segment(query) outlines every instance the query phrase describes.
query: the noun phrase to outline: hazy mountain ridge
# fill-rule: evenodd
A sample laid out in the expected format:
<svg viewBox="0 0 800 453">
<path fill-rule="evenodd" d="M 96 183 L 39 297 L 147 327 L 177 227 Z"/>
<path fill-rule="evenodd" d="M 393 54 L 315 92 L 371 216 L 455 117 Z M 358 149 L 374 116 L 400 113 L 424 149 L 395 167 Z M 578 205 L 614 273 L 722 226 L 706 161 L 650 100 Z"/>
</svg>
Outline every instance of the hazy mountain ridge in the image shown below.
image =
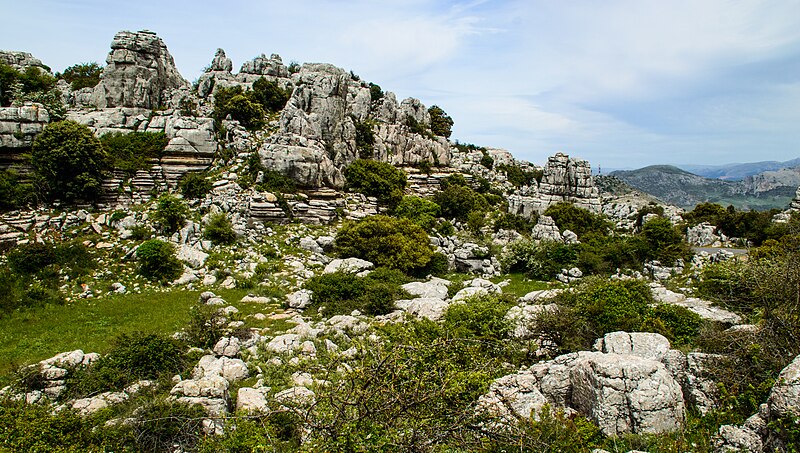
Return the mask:
<svg viewBox="0 0 800 453">
<path fill-rule="evenodd" d="M 763 161 L 747 163 L 732 163 L 720 165 L 702 165 L 684 164 L 676 165 L 677 167 L 694 174 L 708 178 L 728 180 L 742 180 L 749 176 L 753 176 L 764 172 L 796 167 L 800 166 L 800 158 L 790 160 L 781 162 L 777 161 Z"/>
<path fill-rule="evenodd" d="M 690 209 L 698 203 L 708 201 L 726 205 L 730 204 L 740 209 L 758 209 L 785 208 L 791 200 L 800 182 L 800 169 L 785 169 L 763 172 L 747 177 L 740 181 L 731 181 L 701 176 L 671 165 L 654 165 L 631 171 L 615 171 L 610 174 L 619 178 L 635 188 L 650 194 L 666 202 Z"/>
</svg>

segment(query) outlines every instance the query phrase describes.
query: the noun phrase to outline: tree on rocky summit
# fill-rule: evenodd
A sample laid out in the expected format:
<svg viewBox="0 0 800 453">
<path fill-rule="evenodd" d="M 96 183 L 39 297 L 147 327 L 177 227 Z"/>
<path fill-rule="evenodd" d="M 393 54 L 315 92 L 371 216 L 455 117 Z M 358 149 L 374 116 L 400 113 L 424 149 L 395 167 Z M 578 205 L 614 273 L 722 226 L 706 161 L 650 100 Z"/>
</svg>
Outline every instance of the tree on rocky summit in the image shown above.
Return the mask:
<svg viewBox="0 0 800 453">
<path fill-rule="evenodd" d="M 435 105 L 428 109 L 431 119 L 431 130 L 435 135 L 449 138 L 451 135 L 454 122 L 450 116 L 445 113 L 447 112 Z"/>
</svg>

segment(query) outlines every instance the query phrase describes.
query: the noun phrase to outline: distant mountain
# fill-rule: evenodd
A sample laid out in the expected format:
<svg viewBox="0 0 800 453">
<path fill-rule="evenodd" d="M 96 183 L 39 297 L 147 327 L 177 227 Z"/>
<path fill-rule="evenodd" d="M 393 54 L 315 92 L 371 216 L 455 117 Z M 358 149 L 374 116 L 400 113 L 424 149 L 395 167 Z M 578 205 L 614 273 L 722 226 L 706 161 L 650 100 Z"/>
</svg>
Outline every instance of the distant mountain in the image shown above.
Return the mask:
<svg viewBox="0 0 800 453">
<path fill-rule="evenodd" d="M 676 165 L 681 169 L 706 178 L 729 180 L 742 180 L 749 176 L 753 176 L 768 171 L 773 171 L 800 166 L 800 158 L 795 159 L 782 162 L 776 161 L 765 161 L 749 163 L 733 163 L 721 165 Z"/>
<path fill-rule="evenodd" d="M 656 165 L 629 171 L 617 171 L 610 173 L 636 189 L 650 194 L 665 202 L 689 209 L 701 202 L 709 201 L 725 205 L 732 205 L 739 209 L 755 209 L 762 210 L 787 207 L 800 183 L 800 171 L 782 170 L 775 172 L 765 172 L 747 177 L 742 181 L 729 181 L 704 177 L 669 165 Z"/>
</svg>

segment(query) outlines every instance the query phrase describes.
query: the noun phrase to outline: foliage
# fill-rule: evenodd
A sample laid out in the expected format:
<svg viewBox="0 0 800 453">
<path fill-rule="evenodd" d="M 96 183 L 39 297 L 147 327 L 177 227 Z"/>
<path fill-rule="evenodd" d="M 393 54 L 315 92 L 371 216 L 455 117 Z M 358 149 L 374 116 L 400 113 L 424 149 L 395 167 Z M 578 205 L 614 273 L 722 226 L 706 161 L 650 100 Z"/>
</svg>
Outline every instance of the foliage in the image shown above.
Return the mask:
<svg viewBox="0 0 800 453">
<path fill-rule="evenodd" d="M 271 192 L 276 194 L 297 192 L 297 187 L 293 179 L 287 176 L 274 170 L 268 170 L 261 161 L 257 153 L 251 153 L 246 162 L 244 170 L 238 182 L 242 187 L 247 188 L 254 186 L 259 190 Z"/>
<path fill-rule="evenodd" d="M 368 119 L 364 121 L 356 121 L 354 118 L 354 123 L 356 131 L 355 138 L 356 147 L 358 151 L 359 158 L 364 159 L 369 159 L 373 157 L 375 136 L 374 128 L 376 124 L 375 120 Z"/>
<path fill-rule="evenodd" d="M 575 266 L 578 258 L 576 247 L 558 242 L 544 240 L 537 243 L 531 240 L 522 240 L 511 243 L 501 259 L 505 272 L 523 272 L 527 277 L 539 280 L 548 281 L 556 277 L 564 268 L 568 269 Z"/>
<path fill-rule="evenodd" d="M 592 277 L 584 279 L 576 289 L 559 294 L 553 301 L 558 306 L 557 310 L 542 312 L 529 328 L 534 336 L 541 336 L 556 346 L 560 353 L 591 349 L 593 342 L 607 333 L 617 331 L 625 331 L 630 332 L 645 331 L 661 333 L 678 345 L 692 345 L 699 341 L 700 321 L 696 315 L 680 307 L 666 306 L 657 306 L 653 309 L 653 299 L 648 285 L 644 282 L 636 280 L 606 280 Z"/>
<path fill-rule="evenodd" d="M 432 138 L 432 134 L 425 124 L 418 122 L 414 117 L 410 115 L 405 115 L 404 123 L 409 129 L 412 133 L 423 136 L 423 137 Z"/>
<path fill-rule="evenodd" d="M 12 170 L 0 170 L 0 212 L 22 208 L 27 205 L 34 204 L 36 200 L 36 195 L 33 186 L 29 183 L 23 183 L 18 173 Z"/>
<path fill-rule="evenodd" d="M 392 207 L 400 201 L 407 183 L 406 173 L 387 163 L 371 160 L 357 159 L 345 169 L 344 174 L 347 181 L 346 187 L 350 190 L 362 193 L 368 196 L 375 196 L 379 201 Z"/>
<path fill-rule="evenodd" d="M 0 399 L 0 450 L 12 452 L 58 452 L 62 453 L 90 451 L 91 447 L 95 447 L 92 437 L 90 421 L 74 412 L 67 409 L 55 411 L 48 404 L 28 404 L 24 401 L 13 401 L 6 399 Z"/>
<path fill-rule="evenodd" d="M 355 257 L 371 261 L 377 266 L 400 270 L 407 273 L 411 273 L 425 268 L 431 259 L 433 251 L 425 230 L 418 225 L 407 219 L 398 219 L 381 215 L 377 215 L 364 218 L 357 222 L 346 222 L 337 233 L 335 244 L 338 254 L 343 257 Z"/>
<path fill-rule="evenodd" d="M 175 257 L 175 249 L 172 244 L 156 239 L 151 239 L 141 244 L 136 250 L 136 254 L 138 265 L 138 273 L 148 279 L 154 281 L 165 282 L 174 280 L 180 276 L 184 267 L 179 260 Z"/>
<path fill-rule="evenodd" d="M 150 451 L 154 452 L 171 451 L 177 446 L 180 451 L 192 451 L 194 447 L 202 438 L 202 422 L 207 412 L 199 405 L 191 405 L 175 401 L 165 400 L 157 400 L 143 406 L 137 411 L 134 419 L 130 421 L 130 437 L 133 441 L 136 451 Z"/>
<path fill-rule="evenodd" d="M 644 222 L 644 217 L 650 214 L 656 214 L 660 216 L 664 216 L 664 210 L 663 206 L 657 205 L 652 202 L 640 208 L 637 212 L 637 218 L 635 224 L 637 228 L 641 228 Z"/>
<path fill-rule="evenodd" d="M 380 86 L 376 84 L 372 83 L 369 83 L 370 95 L 371 100 L 372 102 L 376 102 L 383 98 L 384 94 Z"/>
<path fill-rule="evenodd" d="M 350 314 L 354 309 L 369 315 L 379 315 L 386 314 L 394 310 L 394 301 L 404 296 L 405 292 L 400 289 L 400 284 L 408 282 L 401 271 L 379 268 L 364 277 L 359 277 L 351 273 L 339 272 L 331 273 L 313 277 L 306 282 L 305 287 L 313 292 L 313 301 L 312 306 L 317 308 L 325 307 L 324 312 L 326 316 L 341 314 Z"/>
<path fill-rule="evenodd" d="M 410 220 L 423 228 L 429 232 L 436 226 L 436 220 L 440 213 L 440 207 L 435 203 L 427 199 L 415 196 L 404 196 L 394 210 L 394 215 L 400 218 L 405 218 Z"/>
<path fill-rule="evenodd" d="M 505 212 L 501 212 L 494 218 L 493 228 L 495 232 L 502 230 L 511 230 L 516 231 L 524 235 L 529 235 L 531 231 L 536 224 L 538 219 L 538 213 L 534 212 L 530 220 L 526 218 L 518 215 Z"/>
<path fill-rule="evenodd" d="M 163 231 L 167 233 L 173 233 L 183 226 L 189 213 L 188 207 L 183 199 L 167 194 L 163 194 L 157 201 L 156 209 L 152 216 L 153 219 L 160 224 Z"/>
<path fill-rule="evenodd" d="M 689 227 L 703 222 L 707 222 L 717 227 L 717 229 L 728 237 L 746 238 L 758 246 L 768 239 L 778 239 L 785 231 L 773 224 L 772 218 L 780 211 L 776 209 L 764 211 L 738 211 L 732 206 L 725 208 L 718 204 L 707 202 L 698 204 L 692 211 L 684 213 L 683 217 Z"/>
<path fill-rule="evenodd" d="M 692 253 L 688 245 L 683 239 L 677 228 L 666 218 L 658 217 L 646 222 L 642 227 L 641 232 L 641 236 L 644 246 L 643 251 L 646 259 L 655 259 L 670 265 L 678 259 L 688 259 Z"/>
<path fill-rule="evenodd" d="M 88 127 L 72 121 L 62 121 L 47 125 L 33 142 L 30 161 L 36 175 L 37 182 L 49 199 L 59 198 L 68 201 L 79 199 L 90 201 L 96 200 L 101 192 L 101 185 L 105 169 L 108 168 L 109 157 L 99 141 Z"/>
<path fill-rule="evenodd" d="M 435 135 L 448 138 L 452 135 L 452 127 L 454 123 L 452 119 L 444 110 L 434 104 L 428 110 L 431 120 L 431 132 Z"/>
<path fill-rule="evenodd" d="M 110 157 L 112 166 L 131 176 L 138 171 L 150 168 L 149 160 L 160 158 L 169 141 L 164 132 L 139 132 L 135 131 L 127 133 L 117 132 L 106 133 L 100 137 L 101 144 Z"/>
<path fill-rule="evenodd" d="M 30 275 L 38 273 L 47 267 L 57 262 L 54 245 L 35 242 L 31 243 L 23 244 L 17 246 L 10 251 L 7 256 L 7 263 L 10 269 L 14 272 L 25 275 Z"/>
<path fill-rule="evenodd" d="M 39 92 L 46 92 L 54 88 L 56 79 L 51 75 L 37 67 L 29 67 L 20 72 L 5 64 L 0 63 L 0 106 L 10 106 L 16 91 L 21 91 L 21 94 L 29 94 Z"/>
<path fill-rule="evenodd" d="M 190 319 L 184 330 L 185 337 L 188 344 L 196 347 L 207 348 L 213 348 L 216 343 L 224 336 L 227 320 L 223 314 L 221 314 L 217 307 L 212 305 L 206 305 L 198 303 L 192 306 L 190 310 Z"/>
<path fill-rule="evenodd" d="M 464 185 L 456 185 L 451 183 L 443 185 L 443 189 L 434 196 L 434 200 L 441 208 L 442 216 L 449 219 L 455 219 L 465 223 L 470 212 L 476 211 L 485 212 L 489 209 L 489 205 L 484 196 Z"/>
<path fill-rule="evenodd" d="M 284 108 L 291 95 L 291 92 L 282 88 L 275 82 L 266 80 L 263 76 L 253 83 L 252 100 L 260 104 L 266 112 L 279 112 Z"/>
<path fill-rule="evenodd" d="M 249 130 L 257 130 L 263 128 L 265 124 L 264 118 L 266 114 L 261 104 L 252 99 L 251 92 L 245 93 L 241 86 L 235 86 L 233 87 L 217 89 L 214 94 L 214 111 L 213 116 L 217 125 L 221 125 L 223 120 L 229 115 L 244 127 Z"/>
<path fill-rule="evenodd" d="M 141 379 L 156 380 L 169 377 L 182 371 L 186 364 L 183 347 L 175 340 L 164 334 L 148 334 L 137 332 L 132 334 L 123 334 L 114 339 L 111 350 L 87 368 L 78 368 L 69 373 L 66 384 L 71 397 L 82 397 L 106 391 L 119 391 Z"/>
<path fill-rule="evenodd" d="M 496 168 L 498 171 L 506 174 L 507 181 L 516 187 L 533 186 L 535 182 L 539 182 L 542 177 L 542 170 L 532 170 L 530 171 L 524 170 L 519 165 L 507 164 L 499 164 Z"/>
<path fill-rule="evenodd" d="M 452 304 L 445 313 L 444 322 L 444 328 L 453 336 L 459 338 L 471 338 L 483 340 L 493 340 L 500 341 L 509 337 L 512 329 L 510 323 L 505 318 L 506 313 L 514 304 L 514 299 L 510 297 L 496 296 L 480 296 L 469 298 L 463 304 Z"/>
<path fill-rule="evenodd" d="M 203 233 L 203 237 L 211 241 L 215 244 L 232 244 L 236 242 L 237 236 L 233 228 L 232 222 L 225 213 L 218 213 L 211 216 L 208 223 L 205 227 Z"/>
<path fill-rule="evenodd" d="M 480 160 L 480 164 L 484 167 L 491 170 L 493 168 L 494 164 L 494 159 L 489 155 L 488 151 L 484 150 L 482 152 L 482 156 Z"/>
<path fill-rule="evenodd" d="M 28 102 L 39 103 L 45 107 L 48 113 L 51 122 L 61 121 L 65 120 L 67 111 L 62 99 L 62 94 L 60 90 L 56 88 L 51 88 L 47 90 L 27 92 L 15 90 L 13 94 L 13 105 L 23 105 Z M 21 87 L 17 84 L 16 88 Z"/>
<path fill-rule="evenodd" d="M 299 417 L 289 411 L 275 411 L 261 417 L 230 417 L 222 435 L 211 436 L 205 437 L 197 448 L 197 452 L 208 453 L 228 452 L 237 453 L 264 451 L 289 453 L 299 451 L 302 433 Z M 268 445 L 270 450 L 264 450 Z"/>
<path fill-rule="evenodd" d="M 72 91 L 76 91 L 83 88 L 91 88 L 95 86 L 99 83 L 103 68 L 95 62 L 84 63 L 76 64 L 67 68 L 60 74 L 55 75 L 57 79 L 62 79 L 70 83 Z"/>
<path fill-rule="evenodd" d="M 561 231 L 569 230 L 575 233 L 580 239 L 589 234 L 606 235 L 612 224 L 600 214 L 596 214 L 567 202 L 561 202 L 550 206 L 545 210 L 544 215 L 552 217 L 554 221 Z"/>
<path fill-rule="evenodd" d="M 202 199 L 210 192 L 213 186 L 211 182 L 203 172 L 187 172 L 181 179 L 178 185 L 180 191 L 184 198 L 191 199 Z"/>
</svg>

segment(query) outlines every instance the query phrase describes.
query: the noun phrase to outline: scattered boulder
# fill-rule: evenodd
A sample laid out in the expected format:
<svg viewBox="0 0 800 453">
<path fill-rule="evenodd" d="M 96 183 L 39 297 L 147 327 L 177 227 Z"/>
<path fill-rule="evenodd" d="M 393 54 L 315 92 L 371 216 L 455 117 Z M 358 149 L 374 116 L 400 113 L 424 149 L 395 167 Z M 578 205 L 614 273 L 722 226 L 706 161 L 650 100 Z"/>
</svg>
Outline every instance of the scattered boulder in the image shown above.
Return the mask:
<svg viewBox="0 0 800 453">
<path fill-rule="evenodd" d="M 374 268 L 374 264 L 368 261 L 357 258 L 348 258 L 344 259 L 335 259 L 326 265 L 323 272 L 326 274 L 338 272 L 351 273 L 359 274 L 364 271 L 368 271 Z"/>
</svg>

